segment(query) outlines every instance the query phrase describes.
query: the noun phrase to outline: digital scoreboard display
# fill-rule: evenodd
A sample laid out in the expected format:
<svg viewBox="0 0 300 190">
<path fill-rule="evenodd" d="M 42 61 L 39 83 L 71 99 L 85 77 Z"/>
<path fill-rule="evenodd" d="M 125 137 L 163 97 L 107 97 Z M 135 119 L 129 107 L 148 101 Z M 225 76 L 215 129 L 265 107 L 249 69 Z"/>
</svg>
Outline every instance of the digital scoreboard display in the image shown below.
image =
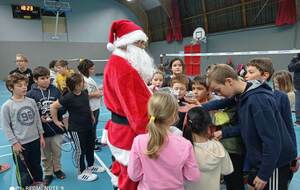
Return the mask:
<svg viewBox="0 0 300 190">
<path fill-rule="evenodd" d="M 40 13 L 40 8 L 35 6 L 29 5 L 11 5 L 12 7 L 13 14 L 13 18 L 26 19 L 39 19 L 41 18 Z"/>
</svg>

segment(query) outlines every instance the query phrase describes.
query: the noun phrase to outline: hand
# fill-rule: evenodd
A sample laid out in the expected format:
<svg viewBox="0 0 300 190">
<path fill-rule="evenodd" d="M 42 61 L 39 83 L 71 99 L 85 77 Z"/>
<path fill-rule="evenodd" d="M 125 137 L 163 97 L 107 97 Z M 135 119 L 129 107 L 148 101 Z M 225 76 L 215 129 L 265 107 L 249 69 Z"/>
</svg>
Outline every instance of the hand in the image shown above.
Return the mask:
<svg viewBox="0 0 300 190">
<path fill-rule="evenodd" d="M 45 146 L 45 140 L 42 134 L 40 137 L 40 145 L 44 150 Z"/>
<path fill-rule="evenodd" d="M 63 129 L 64 128 L 64 124 L 62 122 L 58 121 L 54 121 L 55 125 L 60 128 Z"/>
<path fill-rule="evenodd" d="M 291 166 L 290 169 L 293 173 L 297 172 L 299 168 L 299 164 L 298 160 L 295 160 L 296 163 Z"/>
<path fill-rule="evenodd" d="M 189 104 L 187 105 L 188 109 L 191 109 L 195 107 L 199 107 L 198 106 L 197 104 Z"/>
<path fill-rule="evenodd" d="M 195 98 L 185 98 L 187 97 L 184 98 L 186 102 L 187 101 L 189 104 L 198 105 L 201 103 Z"/>
<path fill-rule="evenodd" d="M 216 131 L 214 133 L 214 139 L 218 140 L 222 139 L 222 131 L 220 130 Z"/>
<path fill-rule="evenodd" d="M 13 145 L 13 151 L 17 154 L 21 153 L 24 149 L 25 150 L 25 148 L 23 148 L 21 144 L 20 143 L 16 143 L 14 144 Z"/>
<path fill-rule="evenodd" d="M 253 184 L 255 188 L 255 190 L 263 190 L 265 186 L 267 183 L 267 182 L 262 180 L 257 176 L 256 176 L 253 182 Z"/>
<path fill-rule="evenodd" d="M 178 111 L 181 112 L 187 112 L 190 110 L 188 109 L 192 109 L 191 108 L 188 103 L 184 102 L 181 103 L 184 105 L 180 106 L 179 105 Z"/>
<path fill-rule="evenodd" d="M 42 123 L 47 123 L 46 117 L 45 116 L 41 116 L 41 119 Z"/>
<path fill-rule="evenodd" d="M 92 124 L 94 125 L 96 121 L 95 117 L 94 117 L 92 113 Z"/>
</svg>

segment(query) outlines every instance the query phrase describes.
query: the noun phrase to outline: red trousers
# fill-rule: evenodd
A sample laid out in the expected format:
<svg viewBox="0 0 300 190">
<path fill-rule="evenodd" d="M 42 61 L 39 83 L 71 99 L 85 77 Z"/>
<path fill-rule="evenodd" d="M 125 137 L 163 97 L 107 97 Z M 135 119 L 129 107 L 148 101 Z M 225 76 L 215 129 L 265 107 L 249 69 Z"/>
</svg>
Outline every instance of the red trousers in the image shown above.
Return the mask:
<svg viewBox="0 0 300 190">
<path fill-rule="evenodd" d="M 118 188 L 121 190 L 136 190 L 137 188 L 138 182 L 134 182 L 128 177 L 127 170 L 127 166 L 125 166 L 120 163 L 116 161 L 114 161 L 112 165 L 112 166 L 111 170 L 114 175 L 118 176 Z"/>
</svg>

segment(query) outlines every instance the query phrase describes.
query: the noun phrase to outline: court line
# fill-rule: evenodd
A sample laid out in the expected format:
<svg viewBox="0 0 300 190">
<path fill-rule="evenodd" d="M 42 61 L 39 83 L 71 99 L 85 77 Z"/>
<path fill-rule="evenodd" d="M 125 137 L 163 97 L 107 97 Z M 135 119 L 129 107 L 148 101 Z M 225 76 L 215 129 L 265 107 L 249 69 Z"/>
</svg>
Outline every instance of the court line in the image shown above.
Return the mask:
<svg viewBox="0 0 300 190">
<path fill-rule="evenodd" d="M 11 146 L 10 144 L 9 144 L 7 145 L 1 145 L 0 148 L 12 147 Z"/>
<path fill-rule="evenodd" d="M 94 156 L 96 159 L 105 170 L 110 177 L 111 179 L 111 183 L 113 181 L 117 182 L 118 179 L 117 178 L 110 170 L 100 158 L 95 152 L 94 155 Z"/>
<path fill-rule="evenodd" d="M 5 145 L 1 145 L 0 148 L 0 149 L 3 148 L 11 147 L 11 145 L 9 144 Z M 97 131 L 102 131 L 104 129 L 97 129 Z M 96 138 L 101 138 L 103 136 L 100 136 Z M 66 144 L 68 143 L 63 143 Z"/>
<path fill-rule="evenodd" d="M 0 154 L 0 158 L 8 156 L 12 156 L 12 153 L 7 154 L 1 155 Z"/>
</svg>

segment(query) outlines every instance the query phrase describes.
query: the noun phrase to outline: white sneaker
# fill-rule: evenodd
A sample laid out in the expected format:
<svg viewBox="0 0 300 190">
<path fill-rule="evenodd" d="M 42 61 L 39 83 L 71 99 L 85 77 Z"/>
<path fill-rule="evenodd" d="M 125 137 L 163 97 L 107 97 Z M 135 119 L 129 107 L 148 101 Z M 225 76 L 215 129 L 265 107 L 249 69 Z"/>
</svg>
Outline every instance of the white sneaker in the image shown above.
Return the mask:
<svg viewBox="0 0 300 190">
<path fill-rule="evenodd" d="M 97 175 L 93 174 L 89 171 L 88 170 L 84 170 L 80 175 L 77 176 L 78 180 L 85 181 L 95 181 L 97 179 Z"/>
<path fill-rule="evenodd" d="M 101 173 L 105 171 L 105 169 L 101 166 L 94 166 L 96 165 L 86 168 L 89 170 L 93 173 Z"/>
</svg>

